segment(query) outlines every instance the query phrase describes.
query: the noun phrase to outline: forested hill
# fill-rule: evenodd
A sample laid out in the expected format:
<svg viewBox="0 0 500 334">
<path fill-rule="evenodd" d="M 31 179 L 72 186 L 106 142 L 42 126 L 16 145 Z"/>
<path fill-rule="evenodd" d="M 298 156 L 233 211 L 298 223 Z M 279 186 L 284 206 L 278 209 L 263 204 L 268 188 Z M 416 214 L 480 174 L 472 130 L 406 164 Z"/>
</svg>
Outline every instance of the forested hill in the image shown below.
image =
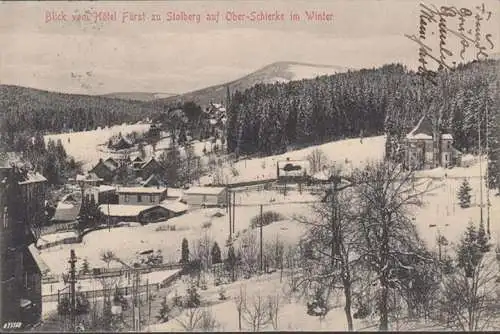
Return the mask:
<svg viewBox="0 0 500 334">
<path fill-rule="evenodd" d="M 151 116 L 155 111 L 150 103 L 137 101 L 128 101 L 120 99 L 97 96 L 66 94 L 46 91 L 30 88 L 7 85 L 0 85 L 0 104 L 1 132 L 8 136 L 23 131 L 61 132 L 70 129 L 77 130 L 94 129 L 99 126 L 119 124 L 126 122 L 134 122 Z"/>
<path fill-rule="evenodd" d="M 303 145 L 321 143 L 349 137 L 381 135 L 387 133 L 394 137 L 404 136 L 410 130 L 424 113 L 435 115 L 442 114 L 439 125 L 443 131 L 448 131 L 454 135 L 456 147 L 463 150 L 469 149 L 477 145 L 477 115 L 484 115 L 485 106 L 493 104 L 490 91 L 492 86 L 498 83 L 496 71 L 499 61 L 490 60 L 462 65 L 451 72 L 440 72 L 437 79 L 438 85 L 434 86 L 413 72 L 398 64 L 387 65 L 376 69 L 355 71 L 305 80 L 271 84 L 260 84 L 241 92 L 236 92 L 231 99 L 228 127 L 228 145 L 230 150 L 242 154 L 251 154 L 258 153 L 266 155 L 280 153 L 284 151 L 288 145 Z"/>
</svg>

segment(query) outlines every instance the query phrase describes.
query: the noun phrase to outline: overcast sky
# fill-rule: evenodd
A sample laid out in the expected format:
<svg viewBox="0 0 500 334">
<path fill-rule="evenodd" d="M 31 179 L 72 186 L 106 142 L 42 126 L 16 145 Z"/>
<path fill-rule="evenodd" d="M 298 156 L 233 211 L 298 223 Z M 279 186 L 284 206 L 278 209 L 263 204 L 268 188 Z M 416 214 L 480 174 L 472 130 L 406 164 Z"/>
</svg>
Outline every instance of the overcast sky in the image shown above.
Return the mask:
<svg viewBox="0 0 500 334">
<path fill-rule="evenodd" d="M 351 68 L 371 67 L 393 62 L 400 62 L 414 69 L 418 64 L 418 45 L 404 36 L 418 33 L 420 2 L 407 0 L 291 1 L 203 1 L 106 2 L 14 2 L 0 3 L 0 83 L 20 85 L 62 92 L 90 94 L 137 91 L 182 93 L 235 79 L 275 61 L 296 61 L 320 64 L 338 65 Z M 285 23 L 226 22 L 226 12 L 248 13 L 261 10 L 285 14 Z M 500 0 L 485 0 L 486 9 L 493 12 L 491 19 L 481 26 L 482 34 L 491 33 L 494 46 L 490 53 L 498 53 L 500 42 Z M 72 21 L 72 15 L 86 10 L 116 13 L 118 22 L 81 23 Z M 201 23 L 169 22 L 151 22 L 151 14 L 160 14 L 164 19 L 169 11 L 201 14 Z M 333 22 L 309 22 L 305 20 L 305 10 L 333 13 Z M 146 22 L 122 22 L 123 12 L 146 13 Z M 67 22 L 46 22 L 46 13 L 53 11 L 67 14 Z M 472 0 L 458 1 L 432 1 L 437 5 L 445 4 L 473 8 Z M 220 14 L 218 23 L 206 23 L 206 13 Z M 303 21 L 293 23 L 289 17 L 291 11 L 300 15 Z M 459 42 L 449 46 L 455 54 L 459 53 Z"/>
</svg>

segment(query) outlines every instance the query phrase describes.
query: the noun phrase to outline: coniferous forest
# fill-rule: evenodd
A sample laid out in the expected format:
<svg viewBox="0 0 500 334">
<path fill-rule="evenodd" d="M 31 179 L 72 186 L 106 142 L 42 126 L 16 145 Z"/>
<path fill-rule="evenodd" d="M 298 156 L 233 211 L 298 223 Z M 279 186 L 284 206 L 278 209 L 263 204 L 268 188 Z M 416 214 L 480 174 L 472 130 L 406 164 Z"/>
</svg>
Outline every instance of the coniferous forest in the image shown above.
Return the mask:
<svg viewBox="0 0 500 334">
<path fill-rule="evenodd" d="M 499 102 L 497 91 L 498 87 L 497 72 L 498 61 L 489 60 L 460 65 L 453 71 L 439 71 L 436 86 L 398 64 L 393 64 L 374 69 L 366 69 L 306 80 L 269 84 L 259 84 L 243 92 L 235 92 L 231 98 L 228 126 L 228 150 L 237 154 L 249 154 L 270 155 L 284 152 L 289 146 L 296 147 L 361 136 L 388 135 L 388 143 L 397 142 L 413 128 L 423 114 L 428 114 L 437 124 L 441 131 L 452 133 L 455 140 L 455 147 L 465 152 L 476 151 L 478 146 L 478 123 L 485 131 L 486 123 L 485 109 L 496 110 Z M 490 112 L 489 123 L 491 127 L 494 113 Z"/>
</svg>

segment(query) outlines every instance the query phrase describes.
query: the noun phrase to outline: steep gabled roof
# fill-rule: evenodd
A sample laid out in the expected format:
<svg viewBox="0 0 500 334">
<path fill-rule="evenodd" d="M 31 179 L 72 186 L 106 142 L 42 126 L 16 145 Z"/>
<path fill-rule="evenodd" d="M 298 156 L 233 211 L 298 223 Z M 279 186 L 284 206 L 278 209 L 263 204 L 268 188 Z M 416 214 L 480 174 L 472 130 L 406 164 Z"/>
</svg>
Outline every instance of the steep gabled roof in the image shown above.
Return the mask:
<svg viewBox="0 0 500 334">
<path fill-rule="evenodd" d="M 415 127 L 406 137 L 409 139 L 432 139 L 433 137 L 433 125 L 431 121 L 427 116 L 423 116 L 419 121 Z"/>
<path fill-rule="evenodd" d="M 166 184 L 155 174 L 153 174 L 141 184 L 145 187 L 150 187 L 160 185 L 160 186 L 164 186 Z"/>
</svg>

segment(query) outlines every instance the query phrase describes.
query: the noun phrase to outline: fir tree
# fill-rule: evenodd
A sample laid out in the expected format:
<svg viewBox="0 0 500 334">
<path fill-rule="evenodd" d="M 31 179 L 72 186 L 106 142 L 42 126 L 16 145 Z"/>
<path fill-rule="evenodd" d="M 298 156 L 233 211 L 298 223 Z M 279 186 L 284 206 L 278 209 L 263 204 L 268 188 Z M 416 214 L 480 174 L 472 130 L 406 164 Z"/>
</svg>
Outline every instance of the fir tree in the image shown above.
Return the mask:
<svg viewBox="0 0 500 334">
<path fill-rule="evenodd" d="M 230 271 L 232 276 L 232 280 L 235 281 L 235 270 L 238 262 L 233 245 L 230 245 L 228 249 L 227 259 L 225 260 L 225 264 L 226 270 Z"/>
<path fill-rule="evenodd" d="M 458 198 L 460 203 L 460 207 L 462 208 L 466 208 L 470 207 L 471 201 L 471 192 L 472 188 L 471 188 L 467 179 L 464 179 L 462 183 L 458 192 Z"/>
<path fill-rule="evenodd" d="M 197 288 L 193 283 L 187 290 L 187 300 L 186 305 L 188 308 L 192 308 L 199 307 L 201 303 L 200 295 L 199 294 Z"/>
<path fill-rule="evenodd" d="M 217 242 L 215 242 L 212 248 L 211 252 L 211 256 L 212 264 L 222 263 L 221 255 L 221 251 L 219 246 Z"/>
<path fill-rule="evenodd" d="M 183 238 L 181 248 L 181 258 L 180 263 L 185 264 L 187 264 L 189 261 L 190 254 L 189 250 L 188 241 L 186 238 Z"/>
<path fill-rule="evenodd" d="M 86 274 L 90 272 L 90 268 L 87 258 L 85 258 L 82 263 L 82 270 L 81 268 L 82 273 Z"/>
<path fill-rule="evenodd" d="M 484 224 L 482 221 L 479 226 L 477 237 L 477 242 L 481 251 L 481 252 L 485 253 L 489 251 L 491 246 L 489 243 L 489 239 L 487 235 L 485 229 Z"/>
<path fill-rule="evenodd" d="M 167 300 L 166 296 L 164 296 L 160 306 L 159 315 L 158 313 L 157 319 L 162 322 L 166 322 L 170 320 L 169 317 L 169 315 L 171 311 L 171 309 L 167 301 Z"/>
<path fill-rule="evenodd" d="M 459 267 L 464 269 L 467 277 L 472 277 L 474 272 L 483 256 L 480 246 L 478 242 L 478 233 L 475 228 L 471 221 L 470 222 L 459 245 L 459 248 L 457 252 L 458 262 L 458 267 Z"/>
</svg>

